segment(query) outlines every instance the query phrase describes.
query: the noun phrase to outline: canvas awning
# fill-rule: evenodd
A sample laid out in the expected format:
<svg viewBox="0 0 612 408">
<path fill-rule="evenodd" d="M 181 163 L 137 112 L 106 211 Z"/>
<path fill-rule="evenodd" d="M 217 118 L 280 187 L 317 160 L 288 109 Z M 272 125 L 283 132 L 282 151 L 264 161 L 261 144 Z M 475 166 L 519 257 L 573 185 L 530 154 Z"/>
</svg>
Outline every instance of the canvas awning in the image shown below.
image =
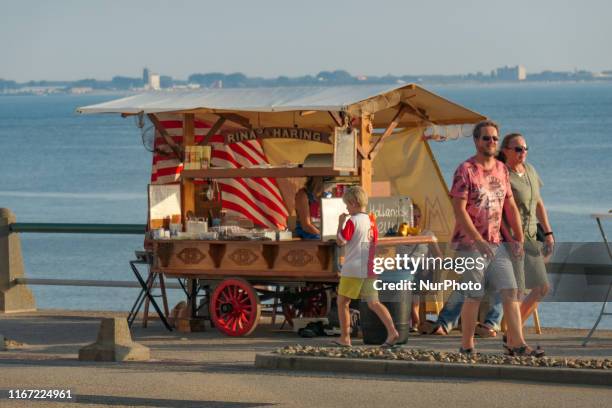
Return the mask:
<svg viewBox="0 0 612 408">
<path fill-rule="evenodd" d="M 430 92 L 415 84 L 406 84 L 400 86 L 374 85 L 339 86 L 327 87 L 296 87 L 175 90 L 148 92 L 102 103 L 78 108 L 77 112 L 84 114 L 97 113 L 117 113 L 126 115 L 137 114 L 184 113 L 188 112 L 205 119 L 222 114 L 236 114 L 248 120 L 252 127 L 293 126 L 309 128 L 336 127 L 330 112 L 344 112 L 353 118 L 360 117 L 364 112 L 374 114 L 374 127 L 386 128 L 392 121 L 401 106 L 407 107 L 398 127 L 410 127 L 426 123 L 432 123 L 440 125 L 475 123 L 486 118 L 484 116 Z"/>
</svg>

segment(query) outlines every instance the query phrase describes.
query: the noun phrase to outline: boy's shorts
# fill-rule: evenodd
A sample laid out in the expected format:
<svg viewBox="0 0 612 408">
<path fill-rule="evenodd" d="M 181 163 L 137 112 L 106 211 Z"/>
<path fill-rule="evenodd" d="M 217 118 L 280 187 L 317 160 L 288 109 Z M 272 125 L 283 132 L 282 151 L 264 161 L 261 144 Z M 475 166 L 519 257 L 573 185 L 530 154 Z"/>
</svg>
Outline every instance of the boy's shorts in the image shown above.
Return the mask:
<svg viewBox="0 0 612 408">
<path fill-rule="evenodd" d="M 338 294 L 351 299 L 359 299 L 366 301 L 378 300 L 378 292 L 374 287 L 375 279 L 366 278 L 348 277 L 341 276 L 338 288 Z"/>
</svg>

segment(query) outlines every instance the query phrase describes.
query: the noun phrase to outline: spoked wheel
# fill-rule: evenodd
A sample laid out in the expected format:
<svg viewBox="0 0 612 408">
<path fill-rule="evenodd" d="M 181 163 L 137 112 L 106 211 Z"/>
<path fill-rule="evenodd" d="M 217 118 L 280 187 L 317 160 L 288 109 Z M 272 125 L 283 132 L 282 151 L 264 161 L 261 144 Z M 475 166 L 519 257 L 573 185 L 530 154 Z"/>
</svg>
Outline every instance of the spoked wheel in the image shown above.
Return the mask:
<svg viewBox="0 0 612 408">
<path fill-rule="evenodd" d="M 216 328 L 225 334 L 231 336 L 244 336 L 250 334 L 258 324 L 261 312 L 258 295 L 252 286 L 246 281 L 242 279 L 230 278 L 222 281 L 215 289 L 212 294 L 210 310 L 213 323 Z"/>
<path fill-rule="evenodd" d="M 305 287 L 291 288 L 286 296 L 284 296 L 284 300 L 282 304 L 282 308 L 285 319 L 288 324 L 293 328 L 293 319 L 301 317 L 322 317 L 328 314 L 330 297 L 322 284 L 307 284 Z"/>
</svg>

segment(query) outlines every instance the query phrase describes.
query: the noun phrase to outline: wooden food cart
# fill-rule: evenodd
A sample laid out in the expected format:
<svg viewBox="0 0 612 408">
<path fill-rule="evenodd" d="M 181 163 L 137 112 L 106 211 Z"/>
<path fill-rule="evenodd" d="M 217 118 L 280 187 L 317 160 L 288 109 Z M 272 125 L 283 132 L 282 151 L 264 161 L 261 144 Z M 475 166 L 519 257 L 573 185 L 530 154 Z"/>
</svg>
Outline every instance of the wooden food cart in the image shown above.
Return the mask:
<svg viewBox="0 0 612 408">
<path fill-rule="evenodd" d="M 155 132 L 152 185 L 180 184 L 180 233 L 171 238 L 157 236 L 152 241 L 152 272 L 168 277 L 186 278 L 191 282 L 191 304 L 195 308 L 197 288 L 204 288 L 208 298 L 210 319 L 217 329 L 228 335 L 239 336 L 250 334 L 258 324 L 262 300 L 272 299 L 281 304 L 286 321 L 298 316 L 318 316 L 327 314 L 329 292 L 338 282 L 338 252 L 334 240 L 303 240 L 280 233 L 282 240 L 275 239 L 274 232 L 292 226 L 293 196 L 306 176 L 324 176 L 332 191 L 341 192 L 343 185 L 360 184 L 371 197 L 410 196 L 425 204 L 425 216 L 451 212 L 447 198 L 431 198 L 425 190 L 435 184 L 443 196 L 448 192 L 423 135 L 425 127 L 472 124 L 482 120 L 483 116 L 437 96 L 416 85 L 410 84 L 395 87 L 379 86 L 237 89 L 215 89 L 147 93 L 77 109 L 81 113 L 118 113 L 150 120 Z M 220 225 L 211 226 L 218 234 L 191 236 L 185 227 L 192 217 L 215 218 Z M 400 244 L 431 242 L 431 238 L 422 236 L 386 237 L 384 229 L 378 245 L 381 252 Z M 413 150 L 403 152 L 396 145 L 384 147 L 390 139 L 402 144 L 402 137 L 421 148 L 418 168 L 423 173 L 411 175 Z M 255 227 L 265 228 L 268 233 L 230 234 L 235 229 L 245 232 L 243 227 L 222 225 L 231 218 L 251 221 Z M 193 156 L 194 146 L 209 146 L 210 157 Z M 160 227 L 149 217 L 149 228 Z M 397 222 L 411 221 L 398 216 Z"/>
</svg>

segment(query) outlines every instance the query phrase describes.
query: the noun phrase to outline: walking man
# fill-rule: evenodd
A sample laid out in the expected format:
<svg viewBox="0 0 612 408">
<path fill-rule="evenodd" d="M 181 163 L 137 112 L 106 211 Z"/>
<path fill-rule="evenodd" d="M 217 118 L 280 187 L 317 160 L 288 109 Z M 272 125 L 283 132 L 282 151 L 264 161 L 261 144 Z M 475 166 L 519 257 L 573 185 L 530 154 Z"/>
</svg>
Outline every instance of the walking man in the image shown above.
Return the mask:
<svg viewBox="0 0 612 408">
<path fill-rule="evenodd" d="M 484 294 L 485 282 L 493 290 L 500 292 L 507 324 L 507 336 L 505 346 L 511 355 L 530 355 L 539 357 L 545 354 L 540 350 L 534 350 L 527 346 L 523 336 L 517 285 L 508 251 L 502 244 L 500 230 L 503 213 L 515 233 L 510 244 L 516 256 L 523 250 L 523 237 L 518 209 L 513 199 L 507 168 L 495 158 L 499 139 L 498 126 L 495 122 L 487 120 L 479 123 L 474 127 L 473 138 L 476 149 L 476 155 L 463 162 L 457 169 L 454 175 L 451 194 L 456 223 L 452 241 L 460 257 L 484 258 L 484 262 L 465 272 L 462 277 L 463 282 L 480 283 L 480 290 L 468 290 L 464 291 L 465 301 L 461 309 L 462 329 L 462 341 L 460 352 L 469 354 L 474 353 L 474 332 L 480 302 Z"/>
</svg>

